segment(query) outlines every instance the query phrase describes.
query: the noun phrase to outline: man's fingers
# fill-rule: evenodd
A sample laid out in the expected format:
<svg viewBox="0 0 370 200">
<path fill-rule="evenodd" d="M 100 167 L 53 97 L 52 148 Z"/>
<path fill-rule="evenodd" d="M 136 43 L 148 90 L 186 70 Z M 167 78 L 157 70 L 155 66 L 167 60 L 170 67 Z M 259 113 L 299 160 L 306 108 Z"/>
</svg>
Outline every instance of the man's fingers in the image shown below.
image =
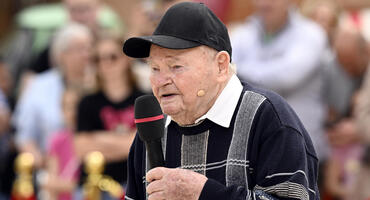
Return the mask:
<svg viewBox="0 0 370 200">
<path fill-rule="evenodd" d="M 148 197 L 148 200 L 165 200 L 165 198 L 163 192 L 164 191 L 158 191 L 160 192 L 156 192 L 152 194 L 151 193 Z"/>
<path fill-rule="evenodd" d="M 162 178 L 164 175 L 166 170 L 169 170 L 163 167 L 156 167 L 158 168 L 151 169 L 151 170 L 147 172 L 146 177 L 146 181 L 148 182 L 152 182 L 154 180 L 158 180 L 162 179 Z"/>
<path fill-rule="evenodd" d="M 157 181 L 159 180 L 155 181 L 155 180 L 153 181 L 146 187 L 146 191 L 149 195 L 163 190 L 162 187 L 161 181 Z"/>
</svg>

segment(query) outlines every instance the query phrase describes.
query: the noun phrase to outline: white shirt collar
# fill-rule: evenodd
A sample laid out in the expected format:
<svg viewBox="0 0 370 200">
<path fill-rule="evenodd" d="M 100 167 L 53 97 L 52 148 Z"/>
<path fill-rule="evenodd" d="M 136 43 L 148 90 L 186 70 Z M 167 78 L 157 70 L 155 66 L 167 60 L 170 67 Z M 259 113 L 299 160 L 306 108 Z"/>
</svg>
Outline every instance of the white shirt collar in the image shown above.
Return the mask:
<svg viewBox="0 0 370 200">
<path fill-rule="evenodd" d="M 211 108 L 207 113 L 196 120 L 195 123 L 196 123 L 207 118 L 213 122 L 223 127 L 228 128 L 232 119 L 233 114 L 238 102 L 243 89 L 243 87 L 238 77 L 234 74 L 230 79 L 225 87 Z M 170 124 L 171 120 L 172 120 L 170 116 L 167 116 L 166 123 L 165 122 L 166 128 Z"/>
</svg>

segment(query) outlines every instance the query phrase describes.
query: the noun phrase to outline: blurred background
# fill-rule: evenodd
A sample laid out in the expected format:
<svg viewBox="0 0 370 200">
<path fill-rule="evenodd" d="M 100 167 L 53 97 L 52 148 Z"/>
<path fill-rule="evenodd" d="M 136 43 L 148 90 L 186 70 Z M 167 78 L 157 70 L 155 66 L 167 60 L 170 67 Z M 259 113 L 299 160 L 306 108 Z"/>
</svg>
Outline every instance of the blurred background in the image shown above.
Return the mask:
<svg viewBox="0 0 370 200">
<path fill-rule="evenodd" d="M 126 167 L 128 152 L 136 130 L 134 122 L 133 107 L 135 98 L 150 91 L 149 71 L 144 60 L 134 60 L 122 54 L 122 43 L 131 36 L 150 35 L 166 10 L 179 0 L 1 0 L 0 8 L 0 199 L 95 199 L 97 195 L 104 199 L 122 199 L 125 190 L 127 174 Z M 370 73 L 368 69 L 370 52 L 370 0 L 194 0 L 207 4 L 228 27 L 233 47 L 233 60 L 237 67 L 237 74 L 241 80 L 273 90 L 283 96 L 298 114 L 312 138 L 319 161 L 319 183 L 321 198 L 325 200 L 370 200 Z"/>
</svg>

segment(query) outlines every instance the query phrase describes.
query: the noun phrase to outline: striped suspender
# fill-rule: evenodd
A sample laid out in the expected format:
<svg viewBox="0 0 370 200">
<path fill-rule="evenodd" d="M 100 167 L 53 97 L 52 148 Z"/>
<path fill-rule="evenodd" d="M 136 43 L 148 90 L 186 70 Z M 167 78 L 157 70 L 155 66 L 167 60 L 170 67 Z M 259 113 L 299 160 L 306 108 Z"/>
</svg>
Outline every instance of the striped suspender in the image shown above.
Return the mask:
<svg viewBox="0 0 370 200">
<path fill-rule="evenodd" d="M 249 162 L 247 159 L 247 148 L 250 130 L 253 122 L 254 117 L 259 107 L 266 98 L 261 95 L 251 91 L 246 91 L 243 96 L 241 104 L 236 117 L 232 139 L 228 154 L 226 170 L 226 186 L 235 185 L 242 186 L 248 189 L 247 168 L 249 166 Z"/>
</svg>

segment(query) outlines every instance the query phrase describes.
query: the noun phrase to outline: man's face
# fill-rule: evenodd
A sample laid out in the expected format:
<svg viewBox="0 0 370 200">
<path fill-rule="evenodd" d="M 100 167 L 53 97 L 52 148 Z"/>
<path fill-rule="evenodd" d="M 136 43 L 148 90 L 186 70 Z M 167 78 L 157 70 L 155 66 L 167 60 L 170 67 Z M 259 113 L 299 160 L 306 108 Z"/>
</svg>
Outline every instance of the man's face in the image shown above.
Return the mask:
<svg viewBox="0 0 370 200">
<path fill-rule="evenodd" d="M 281 20 L 285 20 L 285 16 L 289 7 L 291 3 L 290 0 L 253 0 L 253 4 L 257 14 L 261 17 L 265 24 L 276 24 L 276 22 L 274 21 Z"/>
<path fill-rule="evenodd" d="M 356 77 L 362 76 L 368 64 L 368 56 L 366 46 L 361 46 L 365 44 L 359 43 L 361 42 L 359 33 L 356 33 L 349 30 L 338 30 L 334 37 L 334 48 L 336 52 L 338 60 L 345 71 L 351 76 Z"/>
<path fill-rule="evenodd" d="M 76 35 L 70 42 L 68 48 L 64 50 L 61 54 L 61 66 L 66 74 L 66 76 L 73 74 L 74 75 L 78 75 L 76 76 L 83 74 L 85 72 L 85 68 L 90 64 L 91 59 L 92 39 L 90 35 L 84 35 L 80 34 L 82 35 Z"/>
<path fill-rule="evenodd" d="M 97 23 L 97 16 L 99 4 L 98 0 L 65 0 L 65 4 L 68 10 L 71 20 L 85 25 L 91 28 L 93 28 Z"/>
<path fill-rule="evenodd" d="M 150 79 L 154 95 L 157 98 L 164 113 L 169 114 L 173 119 L 178 118 L 184 118 L 192 116 L 197 118 L 203 115 L 205 113 L 198 113 L 206 108 L 210 108 L 214 101 L 217 91 L 219 85 L 217 79 L 217 65 L 213 55 L 207 51 L 206 47 L 198 47 L 189 49 L 179 50 L 166 49 L 155 45 L 152 45 L 150 52 L 150 56 L 148 59 L 148 63 L 151 68 L 151 74 Z M 205 90 L 205 95 L 201 97 L 197 96 L 199 90 Z"/>
<path fill-rule="evenodd" d="M 335 27 L 336 25 L 336 13 L 335 8 L 333 8 L 330 4 L 326 4 L 322 3 L 324 4 L 319 5 L 314 12 L 312 17 L 314 21 L 315 21 L 324 28 L 327 33 L 330 34 Z"/>
</svg>

